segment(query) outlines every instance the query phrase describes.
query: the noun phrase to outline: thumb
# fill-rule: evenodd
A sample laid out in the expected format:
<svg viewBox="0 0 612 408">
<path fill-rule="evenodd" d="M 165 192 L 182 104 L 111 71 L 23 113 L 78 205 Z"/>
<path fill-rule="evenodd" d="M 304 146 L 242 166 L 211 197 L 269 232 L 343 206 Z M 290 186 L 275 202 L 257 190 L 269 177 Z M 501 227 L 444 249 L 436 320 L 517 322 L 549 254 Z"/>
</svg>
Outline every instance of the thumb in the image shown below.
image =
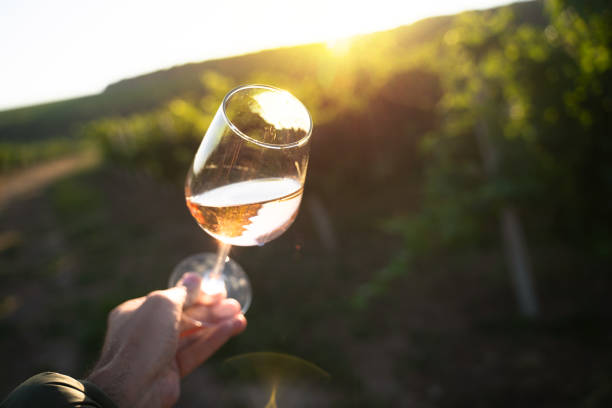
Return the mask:
<svg viewBox="0 0 612 408">
<path fill-rule="evenodd" d="M 198 274 L 194 273 L 187 273 L 183 275 L 183 276 L 177 284 L 177 285 L 174 289 L 180 290 L 182 297 L 181 308 L 185 309 L 194 304 L 197 300 L 200 294 L 201 278 Z"/>
<path fill-rule="evenodd" d="M 184 275 L 182 279 L 174 287 L 164 290 L 156 291 L 149 294 L 145 299 L 149 301 L 144 303 L 145 305 L 149 305 L 149 307 L 159 307 L 159 302 L 151 304 L 152 299 L 158 299 L 168 301 L 172 304 L 171 308 L 179 320 L 183 310 L 189 306 L 197 297 L 199 293 L 201 279 L 197 274 L 189 273 Z"/>
</svg>

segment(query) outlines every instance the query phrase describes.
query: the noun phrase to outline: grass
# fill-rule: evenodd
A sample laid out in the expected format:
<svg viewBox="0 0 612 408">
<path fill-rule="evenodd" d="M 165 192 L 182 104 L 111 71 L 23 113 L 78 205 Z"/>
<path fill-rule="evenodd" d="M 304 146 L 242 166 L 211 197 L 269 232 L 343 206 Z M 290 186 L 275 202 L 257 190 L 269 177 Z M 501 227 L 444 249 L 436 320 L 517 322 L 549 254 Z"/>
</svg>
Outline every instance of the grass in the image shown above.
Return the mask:
<svg viewBox="0 0 612 408">
<path fill-rule="evenodd" d="M 517 318 L 511 285 L 495 246 L 469 253 L 410 262 L 410 272 L 392 277 L 386 290 L 359 309 L 352 302 L 361 287 L 396 254 L 402 243 L 379 229 L 376 217 L 369 222 L 354 211 L 376 214 L 386 205 L 388 214 L 403 200 L 386 200 L 384 205 L 375 196 L 363 199 L 352 213 L 344 202 L 323 200 L 333 222 L 340 247 L 331 253 L 319 241 L 306 205 L 287 234 L 261 248 L 233 248 L 232 256 L 247 270 L 253 283 L 254 302 L 247 315 L 249 326 L 245 333 L 229 342 L 202 368 L 185 380 L 180 406 L 199 405 L 243 406 L 255 388 L 261 400 L 269 396 L 269 385 L 233 382 L 223 370 L 226 359 L 254 352 L 274 352 L 298 357 L 330 373 L 330 381 L 307 392 L 311 402 L 318 406 L 483 406 L 547 405 L 552 406 L 606 406 L 612 397 L 609 385 L 612 359 L 606 345 L 611 333 L 606 319 L 607 296 L 598 288 L 608 280 L 602 270 L 594 284 L 565 272 L 550 273 L 535 250 L 540 288 L 555 287 L 543 297 L 544 319 L 532 322 Z M 95 362 L 103 337 L 107 312 L 119 302 L 165 286 L 169 271 L 182 257 L 204 250 L 214 250 L 214 243 L 201 232 L 187 213 L 180 187 L 157 182 L 144 173 L 105 166 L 62 179 L 37 195 L 8 206 L 0 216 L 7 243 L 0 255 L 3 284 L 0 293 L 0 357 L 14 370 L 5 370 L 0 379 L 3 394 L 36 371 L 50 369 L 81 377 Z M 585 306 L 554 314 L 548 310 L 561 302 Z M 286 387 L 278 393 L 278 405 L 295 397 Z M 568 287 L 573 286 L 580 299 L 570 299 Z M 312 185 L 307 194 L 325 195 Z M 573 281 L 560 287 L 561 279 Z"/>
<path fill-rule="evenodd" d="M 0 174 L 6 173 L 54 159 L 91 149 L 90 143 L 85 140 L 80 140 L 70 137 L 58 137 L 53 139 L 27 142 L 4 141 L 0 141 Z"/>
</svg>

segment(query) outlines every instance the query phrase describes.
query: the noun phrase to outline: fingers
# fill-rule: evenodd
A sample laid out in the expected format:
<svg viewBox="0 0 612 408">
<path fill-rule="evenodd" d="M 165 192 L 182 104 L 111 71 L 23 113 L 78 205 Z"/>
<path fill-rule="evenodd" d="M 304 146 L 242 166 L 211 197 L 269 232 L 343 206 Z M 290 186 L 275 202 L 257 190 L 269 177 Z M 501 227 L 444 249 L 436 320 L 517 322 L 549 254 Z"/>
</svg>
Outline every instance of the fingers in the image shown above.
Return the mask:
<svg viewBox="0 0 612 408">
<path fill-rule="evenodd" d="M 210 306 L 198 304 L 189 308 L 184 311 L 184 315 L 188 317 L 203 323 L 215 324 L 232 317 L 240 313 L 241 308 L 239 303 L 233 299 L 225 299 L 215 304 Z"/>
<path fill-rule="evenodd" d="M 180 337 L 183 338 L 192 335 L 202 328 L 211 326 L 233 317 L 239 314 L 241 310 L 240 304 L 235 299 L 225 299 L 215 305 L 209 306 L 198 304 L 187 309 L 183 313 L 180 325 Z"/>
<path fill-rule="evenodd" d="M 211 305 L 220 301 L 227 297 L 227 292 L 225 284 L 222 280 L 206 278 L 203 278 L 201 285 L 201 290 L 199 295 L 198 302 L 207 305 Z"/>
<path fill-rule="evenodd" d="M 177 284 L 178 287 L 184 287 L 186 290 L 186 297 L 184 302 L 183 307 L 186 308 L 192 305 L 197 302 L 201 292 L 200 288 L 201 284 L 201 278 L 198 274 L 194 273 L 185 273 L 181 279 Z"/>
<path fill-rule="evenodd" d="M 109 315 L 109 324 L 112 322 L 116 324 L 120 322 L 129 316 L 146 302 L 149 304 L 154 303 L 158 308 L 160 305 L 160 299 L 169 301 L 174 306 L 170 308 L 176 310 L 181 310 L 199 302 L 200 294 L 201 277 L 197 274 L 193 273 L 186 273 L 175 287 L 166 290 L 156 291 L 152 292 L 146 296 L 129 300 L 121 304 L 111 311 Z"/>
<path fill-rule="evenodd" d="M 211 308 L 213 321 L 219 322 L 234 316 L 240 313 L 241 307 L 239 303 L 234 299 L 224 299 L 224 300 L 215 305 Z"/>
<path fill-rule="evenodd" d="M 145 314 L 157 315 L 160 320 L 162 315 L 169 321 L 176 321 L 176 318 L 180 318 L 180 313 L 186 300 L 187 294 L 190 288 L 186 286 L 182 286 L 160 291 L 155 291 L 150 293 L 146 296 L 128 300 L 114 308 L 110 313 L 108 319 L 108 329 L 115 330 L 120 328 L 136 314 L 139 310 L 143 310 Z"/>
<path fill-rule="evenodd" d="M 189 272 L 184 274 L 180 281 L 177 284 L 177 286 L 184 286 L 187 290 L 187 297 L 184 306 L 186 308 L 197 303 L 205 305 L 211 305 L 217 303 L 226 298 L 227 292 L 224 284 L 218 280 L 204 279 L 198 274 Z"/>
<path fill-rule="evenodd" d="M 238 314 L 211 327 L 204 328 L 196 334 L 190 337 L 189 341 L 182 346 L 177 354 L 177 364 L 178 362 L 181 377 L 183 377 L 191 372 L 206 360 L 226 342 L 232 337 L 242 332 L 246 327 L 246 320 L 243 314 Z"/>
</svg>

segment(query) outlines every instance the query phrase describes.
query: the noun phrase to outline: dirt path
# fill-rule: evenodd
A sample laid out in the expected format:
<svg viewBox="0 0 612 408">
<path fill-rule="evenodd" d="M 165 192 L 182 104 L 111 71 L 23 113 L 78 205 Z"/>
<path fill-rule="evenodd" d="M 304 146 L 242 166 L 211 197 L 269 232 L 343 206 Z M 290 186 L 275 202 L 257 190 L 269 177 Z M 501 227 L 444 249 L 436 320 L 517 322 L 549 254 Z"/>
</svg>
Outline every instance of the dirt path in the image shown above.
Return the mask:
<svg viewBox="0 0 612 408">
<path fill-rule="evenodd" d="M 93 153 L 80 153 L 75 155 L 65 157 L 4 175 L 0 175 L 0 208 L 2 208 L 12 201 L 19 198 L 32 194 L 49 185 L 57 179 L 84 169 L 90 168 L 98 163 L 98 158 Z"/>
</svg>

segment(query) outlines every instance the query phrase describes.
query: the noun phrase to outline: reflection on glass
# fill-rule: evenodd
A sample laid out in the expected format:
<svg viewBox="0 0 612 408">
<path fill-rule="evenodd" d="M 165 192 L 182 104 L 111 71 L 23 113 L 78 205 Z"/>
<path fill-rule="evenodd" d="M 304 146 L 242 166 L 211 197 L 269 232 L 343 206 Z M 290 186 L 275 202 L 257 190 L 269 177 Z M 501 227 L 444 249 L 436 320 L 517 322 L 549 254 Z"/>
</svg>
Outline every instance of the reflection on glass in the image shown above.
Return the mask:
<svg viewBox="0 0 612 408">
<path fill-rule="evenodd" d="M 299 100 L 286 91 L 263 85 L 251 85 L 238 88 L 227 94 L 200 144 L 188 173 L 185 186 L 187 208 L 200 227 L 220 243 L 218 254 L 198 254 L 186 259 L 175 268 L 170 280 L 171 287 L 188 271 L 202 274 L 202 290 L 209 295 L 223 293 L 241 303 L 243 313 L 248 309 L 251 299 L 251 290 L 248 278 L 240 266 L 228 257 L 231 245 L 246 246 L 262 245 L 276 238 L 286 231 L 296 218 L 302 197 L 308 162 L 309 145 L 312 123 L 309 113 Z"/>
</svg>

